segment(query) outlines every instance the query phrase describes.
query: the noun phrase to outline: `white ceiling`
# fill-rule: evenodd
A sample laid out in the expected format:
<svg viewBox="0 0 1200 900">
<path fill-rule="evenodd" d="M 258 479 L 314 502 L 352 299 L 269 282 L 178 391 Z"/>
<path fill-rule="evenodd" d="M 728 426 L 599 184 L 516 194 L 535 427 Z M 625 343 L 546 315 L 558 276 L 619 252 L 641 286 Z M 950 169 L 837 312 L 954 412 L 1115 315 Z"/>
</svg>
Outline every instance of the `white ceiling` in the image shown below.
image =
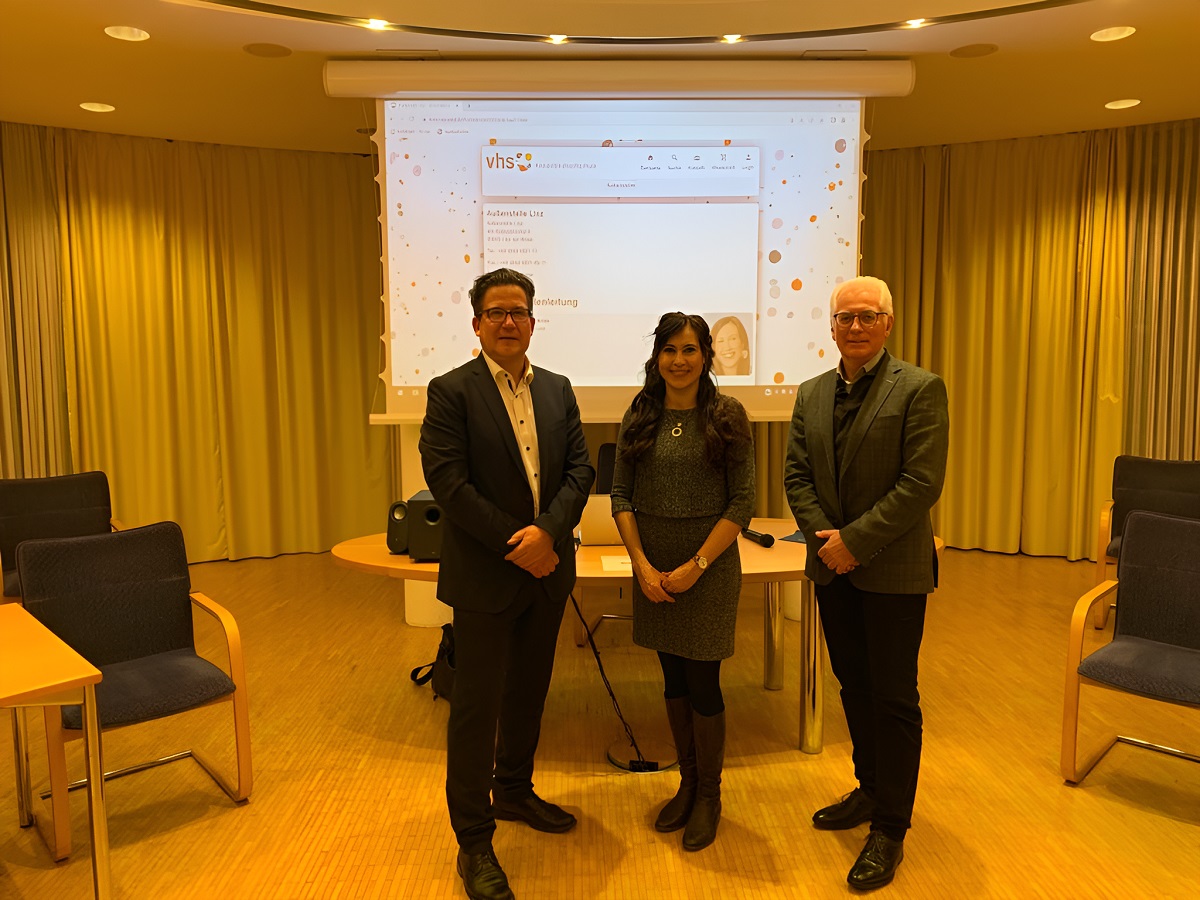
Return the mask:
<svg viewBox="0 0 1200 900">
<path fill-rule="evenodd" d="M 365 131 L 373 125 L 374 101 L 327 98 L 322 87 L 322 67 L 327 59 L 487 58 L 907 58 L 916 64 L 916 87 L 910 96 L 869 101 L 866 127 L 876 149 L 1056 133 L 1200 117 L 1200 56 L 1193 43 L 1200 26 L 1200 0 L 1086 0 L 1059 5 L 1031 0 L 844 0 L 819 4 L 790 0 L 708 2 L 617 0 L 440 0 L 283 0 L 293 17 L 233 10 L 226 4 L 268 7 L 241 0 L 0 0 L 0 120 L 225 144 L 332 151 L 372 152 Z M 561 34 L 624 38 L 624 42 L 551 44 L 466 34 L 415 33 L 398 29 L 379 31 L 303 18 L 307 10 L 332 17 L 377 18 L 420 29 L 514 35 Z M 654 38 L 714 35 L 738 32 L 755 38 L 739 44 L 655 43 Z M 916 29 L 886 27 L 915 16 L 940 17 L 982 12 L 999 14 Z M 151 33 L 150 41 L 129 44 L 104 35 L 108 25 L 134 25 Z M 1118 24 L 1137 27 L 1135 36 L 1112 44 L 1089 41 L 1091 32 Z M 997 44 L 998 52 L 979 58 L 952 58 L 950 50 L 974 44 Z M 291 55 L 273 59 L 249 54 L 244 46 L 265 43 L 288 47 Z M 1131 110 L 1106 111 L 1104 102 L 1127 98 L 1143 101 Z M 90 113 L 78 108 L 86 100 L 116 105 L 113 113 Z M 764 39 L 771 34 L 793 35 L 785 40 Z"/>
</svg>

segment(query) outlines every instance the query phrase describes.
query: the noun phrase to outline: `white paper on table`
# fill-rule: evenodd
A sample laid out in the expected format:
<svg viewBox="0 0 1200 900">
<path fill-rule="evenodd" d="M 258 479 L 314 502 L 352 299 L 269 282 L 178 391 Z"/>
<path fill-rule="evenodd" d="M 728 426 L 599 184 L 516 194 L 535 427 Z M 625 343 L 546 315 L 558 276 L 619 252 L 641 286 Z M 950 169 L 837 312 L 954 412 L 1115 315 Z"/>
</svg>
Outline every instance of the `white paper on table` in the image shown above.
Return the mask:
<svg viewBox="0 0 1200 900">
<path fill-rule="evenodd" d="M 631 559 L 626 555 L 603 555 L 601 559 L 603 572 L 625 572 L 632 573 L 632 566 Z"/>
</svg>

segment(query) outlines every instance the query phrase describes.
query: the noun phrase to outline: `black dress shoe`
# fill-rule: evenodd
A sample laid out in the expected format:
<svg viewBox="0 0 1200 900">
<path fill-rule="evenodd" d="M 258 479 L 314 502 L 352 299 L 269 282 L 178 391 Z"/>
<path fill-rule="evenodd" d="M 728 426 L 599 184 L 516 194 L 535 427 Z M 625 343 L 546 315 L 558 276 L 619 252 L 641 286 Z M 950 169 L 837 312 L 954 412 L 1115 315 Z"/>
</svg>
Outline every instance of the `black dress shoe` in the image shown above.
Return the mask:
<svg viewBox="0 0 1200 900">
<path fill-rule="evenodd" d="M 576 825 L 576 817 L 554 804 L 543 800 L 534 794 L 515 800 L 506 800 L 496 799 L 493 803 L 493 813 L 496 819 L 524 822 L 536 830 L 551 833 L 562 833 L 568 831 Z"/>
<path fill-rule="evenodd" d="M 821 830 L 842 830 L 851 828 L 871 820 L 874 810 L 873 800 L 860 788 L 856 788 L 837 803 L 823 808 L 812 815 L 813 826 Z"/>
<path fill-rule="evenodd" d="M 509 886 L 507 878 L 500 866 L 492 849 L 490 848 L 484 852 L 475 854 L 466 853 L 460 849 L 457 859 L 457 870 L 462 879 L 467 895 L 472 900 L 515 900 L 515 896 Z"/>
<path fill-rule="evenodd" d="M 878 831 L 870 831 L 865 846 L 847 875 L 847 882 L 854 888 L 861 890 L 870 890 L 881 887 L 891 882 L 903 857 L 903 842 L 892 839 Z"/>
</svg>

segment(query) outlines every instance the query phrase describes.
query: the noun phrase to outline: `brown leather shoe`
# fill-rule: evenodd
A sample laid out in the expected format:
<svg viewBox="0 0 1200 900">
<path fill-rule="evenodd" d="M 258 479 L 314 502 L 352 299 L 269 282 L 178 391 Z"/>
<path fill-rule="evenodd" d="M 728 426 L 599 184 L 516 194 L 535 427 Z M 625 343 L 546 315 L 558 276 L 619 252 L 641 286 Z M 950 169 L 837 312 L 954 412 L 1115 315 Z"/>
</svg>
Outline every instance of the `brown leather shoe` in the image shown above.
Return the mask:
<svg viewBox="0 0 1200 900">
<path fill-rule="evenodd" d="M 488 848 L 483 853 L 469 854 L 460 849 L 457 858 L 457 871 L 462 879 L 467 895 L 472 900 L 515 900 L 515 896 L 509 886 L 506 875 L 501 868 L 492 849 Z"/>
<path fill-rule="evenodd" d="M 848 873 L 847 880 L 851 887 L 861 890 L 872 890 L 886 885 L 892 881 L 899 865 L 903 858 L 903 841 L 897 841 L 878 831 L 871 831 L 868 836 L 865 847 Z"/>
<path fill-rule="evenodd" d="M 874 811 L 873 800 L 860 788 L 856 788 L 836 803 L 818 810 L 812 817 L 813 825 L 819 830 L 845 830 L 870 821 Z"/>
<path fill-rule="evenodd" d="M 554 804 L 543 800 L 534 794 L 515 800 L 505 800 L 497 799 L 493 801 L 493 814 L 496 819 L 518 821 L 524 822 L 536 830 L 551 833 L 562 833 L 568 831 L 576 825 L 576 817 Z"/>
</svg>

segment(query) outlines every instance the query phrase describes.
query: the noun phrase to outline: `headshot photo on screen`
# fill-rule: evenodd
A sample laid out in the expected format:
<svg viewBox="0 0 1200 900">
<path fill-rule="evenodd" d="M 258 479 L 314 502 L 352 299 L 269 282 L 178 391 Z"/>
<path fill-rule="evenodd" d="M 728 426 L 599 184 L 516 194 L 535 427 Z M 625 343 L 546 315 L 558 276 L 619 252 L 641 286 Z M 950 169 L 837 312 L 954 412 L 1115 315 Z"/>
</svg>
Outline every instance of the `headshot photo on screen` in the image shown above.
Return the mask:
<svg viewBox="0 0 1200 900">
<path fill-rule="evenodd" d="M 712 370 L 717 376 L 743 376 L 750 375 L 752 370 L 750 341 L 747 329 L 739 316 L 727 315 L 716 320 L 711 327 L 714 355 Z"/>
</svg>

